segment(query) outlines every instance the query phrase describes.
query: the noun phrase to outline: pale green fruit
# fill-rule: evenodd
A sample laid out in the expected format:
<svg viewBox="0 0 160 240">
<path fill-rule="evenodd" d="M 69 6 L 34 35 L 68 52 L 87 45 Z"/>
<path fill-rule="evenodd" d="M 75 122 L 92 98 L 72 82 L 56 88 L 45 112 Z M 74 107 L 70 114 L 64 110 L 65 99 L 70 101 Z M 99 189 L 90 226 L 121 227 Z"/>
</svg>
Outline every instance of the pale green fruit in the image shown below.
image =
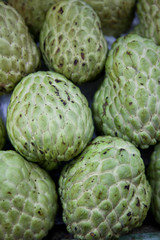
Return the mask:
<svg viewBox="0 0 160 240">
<path fill-rule="evenodd" d="M 119 35 L 128 31 L 130 27 L 134 17 L 136 2 L 136 0 L 98 0 L 100 1 L 94 0 L 85 0 L 96 12 L 100 18 L 102 27 L 102 29 L 105 35 L 116 36 L 114 37 L 121 36 Z"/>
<path fill-rule="evenodd" d="M 28 162 L 22 157 L 14 151 L 0 151 L 0 219 L 0 240 L 41 240 L 47 235 L 49 230 L 53 227 L 56 213 L 57 211 L 57 196 L 56 189 L 55 185 L 53 181 L 46 171 L 40 168 L 37 164 Z"/>
<path fill-rule="evenodd" d="M 107 136 L 99 136 L 93 140 L 77 158 L 65 166 L 61 174 L 59 181 L 59 192 L 63 208 L 63 219 L 69 232 L 73 233 L 75 238 L 83 240 L 97 240 L 118 239 L 119 236 L 126 233 L 131 230 L 142 225 L 143 221 L 146 217 L 150 205 L 151 193 L 151 189 L 145 175 L 145 170 L 143 160 L 138 149 L 131 143 L 118 138 Z"/>
<path fill-rule="evenodd" d="M 106 62 L 106 76 L 102 84 L 95 94 L 93 104 L 92 106 L 94 119 L 96 124 L 97 130 L 102 134 L 121 137 L 126 140 L 130 141 L 141 148 L 147 148 L 151 145 L 155 145 L 157 141 L 160 141 L 160 65 L 160 48 L 151 40 L 143 38 L 137 35 L 128 34 L 127 36 L 119 38 L 113 45 Z"/>
<path fill-rule="evenodd" d="M 140 23 L 138 24 L 134 30 L 135 33 L 139 34 L 143 37 L 149 38 L 153 40 L 156 44 L 160 45 L 160 1 L 158 0 L 139 0 L 137 4 L 137 12 L 139 20 Z"/>
<path fill-rule="evenodd" d="M 42 26 L 45 19 L 46 13 L 51 5 L 57 1 L 55 0 L 15 0 L 8 0 L 8 3 L 18 11 L 22 16 L 24 18 L 27 25 L 32 33 L 37 36 L 38 35 L 40 31 Z"/>
<path fill-rule="evenodd" d="M 6 140 L 6 130 L 3 122 L 0 116 L 0 150 L 4 147 Z"/>
<path fill-rule="evenodd" d="M 95 11 L 87 4 L 83 1 L 79 0 L 71 0 L 69 1 L 65 0 L 58 2 L 51 7 L 47 13 L 46 18 L 40 33 L 40 48 L 45 62 L 49 69 L 53 69 L 57 72 L 62 74 L 72 81 L 79 84 L 89 81 L 93 80 L 102 70 L 104 66 L 107 52 L 107 43 L 102 32 L 101 28 L 101 24 L 99 19 Z"/>
<path fill-rule="evenodd" d="M 24 22 L 23 18 L 18 13 L 14 8 L 0 1 L 0 95 L 12 91 L 16 84 L 26 75 L 35 71 L 39 67 L 40 63 L 40 54 L 38 49 L 28 31 L 28 29 Z"/>
<path fill-rule="evenodd" d="M 60 74 L 52 72 L 38 72 L 29 75 L 22 80 L 16 87 L 13 92 L 7 113 L 7 126 L 8 134 L 12 144 L 18 152 L 24 156 L 27 160 L 36 162 L 46 169 L 50 170 L 56 167 L 62 161 L 67 161 L 79 154 L 91 139 L 94 131 L 91 109 L 89 108 L 87 99 L 81 92 L 79 88 Z"/>
<path fill-rule="evenodd" d="M 151 160 L 148 167 L 147 172 L 148 179 L 152 188 L 152 193 L 151 208 L 153 215 L 154 216 L 156 221 L 160 224 L 160 143 L 158 143 L 154 148 L 153 152 L 151 156 Z"/>
</svg>

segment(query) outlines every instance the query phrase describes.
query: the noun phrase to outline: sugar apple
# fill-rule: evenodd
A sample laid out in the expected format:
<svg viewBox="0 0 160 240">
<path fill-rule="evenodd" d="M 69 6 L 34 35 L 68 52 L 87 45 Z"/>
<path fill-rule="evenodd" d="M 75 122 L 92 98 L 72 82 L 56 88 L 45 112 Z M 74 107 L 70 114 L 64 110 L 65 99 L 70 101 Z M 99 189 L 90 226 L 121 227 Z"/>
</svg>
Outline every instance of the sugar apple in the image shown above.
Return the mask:
<svg viewBox="0 0 160 240">
<path fill-rule="evenodd" d="M 9 151 L 0 151 L 0 217 L 1 221 L 0 228 L 0 240 L 40 240 L 47 235 L 49 230 L 53 227 L 56 213 L 57 211 L 57 195 L 55 185 L 53 181 L 46 171 L 40 168 L 37 164 L 28 162 L 16 152 L 11 150 Z"/>
<path fill-rule="evenodd" d="M 100 18 L 102 26 L 103 34 L 113 36 L 117 37 L 121 35 L 120 34 L 127 32 L 129 29 L 133 20 L 135 12 L 136 0 L 98 0 L 100 1 L 94 0 L 85 0 L 85 2 L 86 2 L 91 5 L 91 6 L 96 12 Z"/>
<path fill-rule="evenodd" d="M 3 2 L 0 2 L 0 95 L 6 93 L 11 92 L 17 83 L 26 75 L 37 70 L 40 64 L 40 53 L 37 47 L 29 33 L 27 28 L 22 17 L 18 14 L 14 8 L 8 5 Z"/>
<path fill-rule="evenodd" d="M 160 45 L 160 1 L 158 0 L 139 0 L 137 4 L 137 12 L 139 20 L 139 24 L 135 27 L 134 32 L 135 33 L 139 34 L 143 37 L 149 38 L 155 41 L 156 44 Z"/>
<path fill-rule="evenodd" d="M 147 148 L 151 145 L 153 145 L 158 141 L 160 141 L 160 65 L 160 48 L 152 40 L 141 37 L 135 34 L 129 34 L 126 36 L 120 37 L 112 46 L 112 48 L 109 53 L 106 63 L 106 75 L 101 87 L 95 92 L 92 108 L 95 122 L 97 129 L 101 134 L 121 137 L 126 140 L 130 141 L 137 146 L 141 148 Z"/>
<path fill-rule="evenodd" d="M 86 98 L 81 92 L 79 88 L 60 74 L 52 72 L 45 72 L 39 71 L 39 72 L 31 74 L 26 77 L 17 85 L 12 94 L 7 113 L 7 131 L 12 144 L 18 152 L 24 156 L 27 160 L 36 162 L 46 169 L 51 170 L 57 167 L 59 162 L 63 161 L 67 161 L 79 154 L 91 139 L 93 134 L 94 129 L 91 111 L 88 105 L 88 102 Z"/>
<path fill-rule="evenodd" d="M 1 116 L 0 119 L 0 150 L 4 147 L 6 140 L 6 130 L 3 122 Z"/>
<path fill-rule="evenodd" d="M 149 164 L 149 166 L 147 170 L 147 176 L 149 181 L 152 188 L 152 192 L 151 209 L 152 211 L 156 221 L 160 224 L 160 143 L 158 143 L 154 148 L 154 149 L 151 155 L 151 160 Z"/>
<path fill-rule="evenodd" d="M 43 1 L 39 0 L 8 0 L 8 3 L 18 11 L 22 16 L 25 20 L 26 23 L 29 28 L 29 29 L 34 36 L 38 36 L 39 33 L 44 22 L 46 13 L 51 5 L 53 5 L 54 2 L 56 2 L 56 0 L 47 0 Z"/>
<path fill-rule="evenodd" d="M 82 83 L 93 80 L 102 70 L 104 66 L 107 52 L 107 43 L 102 32 L 101 28 L 101 24 L 99 19 L 96 13 L 88 4 L 83 1 L 79 0 L 63 0 L 59 1 L 51 7 L 47 13 L 46 18 L 40 33 L 40 47 L 44 60 L 46 64 L 51 71 L 53 69 L 57 72 L 62 74 L 69 79 L 75 83 L 81 84 Z"/>
<path fill-rule="evenodd" d="M 126 233 L 136 227 L 140 226 L 145 218 L 150 205 L 151 195 L 151 189 L 144 172 L 144 164 L 139 151 L 134 145 L 120 138 L 108 136 L 99 136 L 91 142 L 79 156 L 64 167 L 59 178 L 59 192 L 63 208 L 63 219 L 67 227 L 68 231 L 73 233 L 75 238 L 83 240 L 99 240 L 118 239 L 119 236 Z"/>
</svg>

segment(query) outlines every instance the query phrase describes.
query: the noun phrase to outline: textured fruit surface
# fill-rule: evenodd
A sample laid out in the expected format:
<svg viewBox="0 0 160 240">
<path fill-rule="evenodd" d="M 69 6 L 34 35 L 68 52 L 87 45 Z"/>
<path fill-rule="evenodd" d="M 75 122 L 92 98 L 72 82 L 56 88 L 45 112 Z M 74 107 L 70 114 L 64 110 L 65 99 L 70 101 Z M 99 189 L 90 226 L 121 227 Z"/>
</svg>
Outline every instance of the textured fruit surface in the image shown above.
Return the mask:
<svg viewBox="0 0 160 240">
<path fill-rule="evenodd" d="M 6 132 L 4 124 L 0 116 L 0 150 L 4 147 L 6 140 Z"/>
<path fill-rule="evenodd" d="M 160 225 L 160 143 L 158 143 L 154 148 L 154 150 L 151 156 L 151 160 L 149 165 L 147 173 L 148 179 L 152 188 L 152 195 L 151 208 L 155 219 Z"/>
<path fill-rule="evenodd" d="M 145 218 L 150 205 L 151 193 L 151 189 L 144 172 L 144 163 L 137 148 L 132 144 L 119 138 L 107 136 L 99 136 L 92 141 L 85 149 L 82 154 L 78 156 L 75 160 L 66 165 L 62 171 L 59 181 L 59 191 L 63 208 L 63 219 L 67 226 L 68 231 L 73 233 L 75 238 L 89 240 L 93 239 L 96 240 L 117 239 L 122 234 L 124 234 L 136 227 L 140 226 Z"/>
<path fill-rule="evenodd" d="M 101 24 L 99 19 L 96 13 L 89 5 L 84 2 L 80 0 L 76 0 L 64 1 L 66 0 L 58 2 L 51 7 L 47 13 L 46 18 L 40 33 L 40 48 L 45 62 L 49 69 L 53 69 L 57 72 L 61 73 L 69 79 L 76 83 L 81 83 L 89 81 L 94 79 L 102 70 L 104 66 L 106 57 L 107 49 L 107 43 L 103 35 L 101 28 Z"/>
<path fill-rule="evenodd" d="M 50 177 L 45 170 L 41 169 L 37 164 L 28 162 L 22 158 L 19 154 L 14 151 L 0 151 L 0 218 L 1 222 L 0 227 L 0 240 L 40 240 L 48 234 L 49 229 L 54 225 L 54 221 L 55 215 L 57 211 L 57 195 L 55 185 L 53 181 Z"/>
<path fill-rule="evenodd" d="M 46 1 L 40 0 L 8 0 L 8 3 L 18 11 L 25 20 L 26 23 L 29 28 L 29 29 L 34 35 L 38 35 L 45 19 L 46 13 L 50 6 L 57 1 L 55 0 L 44 0 Z"/>
<path fill-rule="evenodd" d="M 40 56 L 39 51 L 36 45 L 30 35 L 22 17 L 18 14 L 14 8 L 0 1 L 0 95 L 12 91 L 16 84 L 26 75 L 35 71 L 39 67 L 40 63 Z"/>
<path fill-rule="evenodd" d="M 102 29 L 105 35 L 116 36 L 114 37 L 120 36 L 120 34 L 124 33 L 129 30 L 130 26 L 134 17 L 136 0 L 98 0 L 100 1 L 94 0 L 85 0 L 96 12 L 97 14 L 100 18 L 102 26 Z"/>
<path fill-rule="evenodd" d="M 88 105 L 88 102 L 86 98 L 81 92 L 79 88 L 60 74 L 51 72 L 38 72 L 29 75 L 22 80 L 17 86 L 13 92 L 7 114 L 7 128 L 10 140 L 17 151 L 23 155 L 28 160 L 37 162 L 43 167 L 49 170 L 55 168 L 60 161 L 67 161 L 79 154 L 85 147 L 92 137 L 94 129 L 93 124 L 91 111 Z"/>
<path fill-rule="evenodd" d="M 137 12 L 139 20 L 140 23 L 138 24 L 134 30 L 134 31 L 144 37 L 149 38 L 155 41 L 156 44 L 160 45 L 160 1 L 158 0 L 139 0 L 137 3 Z"/>
<path fill-rule="evenodd" d="M 93 104 L 93 115 L 98 131 L 102 134 L 121 137 L 129 141 L 142 148 L 146 148 L 151 145 L 153 145 L 158 141 L 160 141 L 160 83 L 159 79 L 160 73 L 160 47 L 156 46 L 152 40 L 146 39 L 134 34 L 127 35 L 129 36 L 119 38 L 113 45 L 106 62 L 106 77 L 102 84 L 95 94 Z"/>
</svg>

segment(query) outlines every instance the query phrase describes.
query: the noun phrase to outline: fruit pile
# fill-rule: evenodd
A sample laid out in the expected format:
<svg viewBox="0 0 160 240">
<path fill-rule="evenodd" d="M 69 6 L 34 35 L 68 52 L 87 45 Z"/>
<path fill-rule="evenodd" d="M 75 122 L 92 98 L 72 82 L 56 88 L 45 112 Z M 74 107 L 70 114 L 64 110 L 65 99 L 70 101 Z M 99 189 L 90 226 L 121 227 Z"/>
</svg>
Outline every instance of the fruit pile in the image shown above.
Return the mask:
<svg viewBox="0 0 160 240">
<path fill-rule="evenodd" d="M 156 0 L 111 0 L 104 0 L 98 1 L 92 0 L 49 0 L 45 1 L 35 0 L 0 0 L 0 110 L 3 103 L 3 96 L 10 96 L 6 119 L 0 114 L 0 240 L 38 240 L 47 239 L 48 234 L 56 224 L 57 217 L 62 213 L 62 220 L 68 232 L 77 240 L 101 240 L 118 239 L 122 236 L 143 225 L 149 211 L 151 211 L 156 223 L 160 225 L 160 48 L 160 1 Z M 146 149 L 153 149 L 146 165 L 142 152 Z M 138 17 L 138 23 L 134 28 L 132 24 L 136 13 Z M 114 42 L 110 46 L 107 36 L 114 37 Z"/>
</svg>

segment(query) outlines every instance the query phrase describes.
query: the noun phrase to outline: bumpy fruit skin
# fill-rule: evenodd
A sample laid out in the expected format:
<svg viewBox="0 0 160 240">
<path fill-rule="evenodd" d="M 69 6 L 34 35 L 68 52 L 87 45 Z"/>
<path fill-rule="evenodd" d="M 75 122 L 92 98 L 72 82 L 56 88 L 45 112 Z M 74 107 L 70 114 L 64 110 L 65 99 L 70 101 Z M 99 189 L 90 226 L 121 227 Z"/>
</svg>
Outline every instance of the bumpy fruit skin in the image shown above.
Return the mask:
<svg viewBox="0 0 160 240">
<path fill-rule="evenodd" d="M 98 0 L 100 1 L 94 0 L 85 0 L 96 12 L 99 17 L 100 18 L 103 32 L 105 35 L 118 37 L 119 35 L 128 31 L 130 27 L 134 17 L 136 1 L 134 0 Z"/>
<path fill-rule="evenodd" d="M 40 64 L 40 53 L 37 47 L 29 33 L 26 25 L 25 24 L 23 19 L 17 11 L 12 7 L 0 1 L 0 61 L 0 95 L 7 93 L 13 90 L 16 84 L 26 75 L 37 70 Z"/>
<path fill-rule="evenodd" d="M 149 166 L 147 170 L 147 176 L 149 181 L 152 188 L 152 196 L 151 205 L 151 209 L 156 221 L 160 224 L 160 143 L 158 143 L 154 148 L 153 152 L 151 156 L 151 160 Z"/>
<path fill-rule="evenodd" d="M 12 94 L 10 103 L 8 107 L 7 118 L 7 129 L 10 140 L 17 151 L 30 161 L 38 162 L 41 166 L 48 170 L 50 170 L 56 167 L 60 161 L 67 161 L 79 154 L 91 139 L 94 131 L 91 109 L 89 108 L 87 99 L 81 92 L 79 88 L 60 74 L 51 72 L 38 72 L 29 75 L 22 80 L 16 87 Z"/>
<path fill-rule="evenodd" d="M 160 141 L 160 86 L 159 82 L 160 70 L 160 48 L 152 40 L 146 39 L 134 34 L 130 34 L 126 36 L 119 38 L 113 45 L 106 62 L 106 76 L 102 84 L 95 94 L 93 104 L 92 106 L 94 119 L 97 129 L 101 134 L 121 137 L 126 140 L 130 141 L 141 148 L 147 148 L 151 145 L 153 145 L 158 141 Z"/>
<path fill-rule="evenodd" d="M 0 116 L 0 150 L 3 149 L 4 146 L 6 141 L 6 130 L 3 122 Z"/>
<path fill-rule="evenodd" d="M 134 32 L 141 35 L 143 37 L 149 38 L 153 40 L 158 45 L 160 45 L 160 1 L 158 0 L 139 0 L 137 4 L 137 12 L 140 23 L 135 27 Z"/>
<path fill-rule="evenodd" d="M 54 2 L 57 2 L 54 0 L 44 0 L 46 1 L 40 0 L 8 0 L 8 3 L 18 11 L 25 20 L 26 23 L 29 28 L 30 31 L 36 36 L 38 35 L 40 31 L 42 26 L 45 19 L 46 14 L 50 6 L 53 5 Z"/>
<path fill-rule="evenodd" d="M 57 195 L 55 185 L 53 181 L 46 171 L 40 168 L 37 164 L 28 162 L 22 157 L 14 151 L 0 151 L 0 183 L 1 187 L 0 194 L 0 217 L 1 221 L 0 228 L 0 240 L 40 240 L 47 235 L 49 230 L 53 227 L 54 223 L 55 216 L 57 211 Z"/>
<path fill-rule="evenodd" d="M 89 81 L 93 80 L 102 70 L 104 66 L 107 52 L 107 43 L 102 32 L 101 28 L 101 24 L 99 19 L 95 11 L 87 4 L 83 1 L 79 0 L 72 0 L 68 1 L 66 0 L 58 2 L 51 7 L 47 13 L 46 18 L 40 33 L 40 48 L 45 62 L 49 69 L 53 69 L 57 72 L 62 74 L 72 81 L 79 84 Z"/>
<path fill-rule="evenodd" d="M 140 226 L 145 218 L 150 205 L 151 193 L 151 189 L 144 172 L 144 164 L 138 149 L 132 144 L 119 138 L 107 136 L 99 136 L 92 141 L 85 149 L 82 154 L 78 156 L 75 160 L 66 165 L 62 171 L 59 181 L 59 191 L 63 209 L 63 219 L 67 226 L 68 231 L 74 234 L 75 238 L 83 240 L 97 240 L 118 239 L 119 236 L 126 233 L 136 227 Z"/>
</svg>

